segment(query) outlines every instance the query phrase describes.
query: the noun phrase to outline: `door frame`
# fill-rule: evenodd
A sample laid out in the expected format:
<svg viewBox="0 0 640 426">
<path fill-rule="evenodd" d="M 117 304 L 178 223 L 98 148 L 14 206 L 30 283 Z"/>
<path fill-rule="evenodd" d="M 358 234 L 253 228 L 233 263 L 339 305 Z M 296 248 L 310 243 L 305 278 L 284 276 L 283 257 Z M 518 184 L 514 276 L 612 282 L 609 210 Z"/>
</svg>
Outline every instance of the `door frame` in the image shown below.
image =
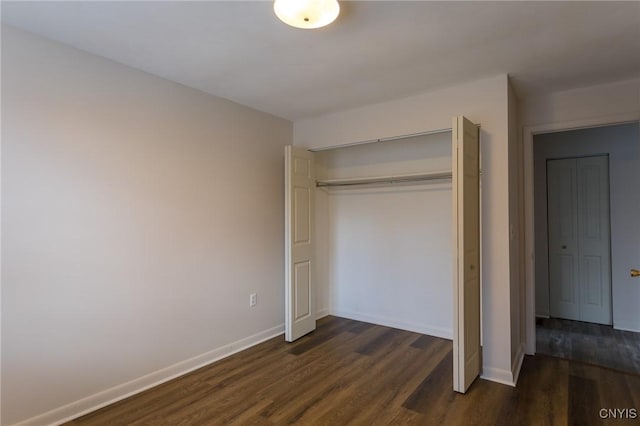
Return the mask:
<svg viewBox="0 0 640 426">
<path fill-rule="evenodd" d="M 629 123 L 640 122 L 640 113 L 629 113 L 616 115 L 527 126 L 523 126 L 523 167 L 524 175 L 523 183 L 524 205 L 524 262 L 525 308 L 524 314 L 525 324 L 525 354 L 534 355 L 536 351 L 535 308 L 535 230 L 534 219 L 535 215 L 534 204 L 534 167 L 533 163 L 534 155 L 533 148 L 534 136 L 538 134 L 590 128 Z M 547 259 L 540 259 L 541 262 Z"/>
</svg>

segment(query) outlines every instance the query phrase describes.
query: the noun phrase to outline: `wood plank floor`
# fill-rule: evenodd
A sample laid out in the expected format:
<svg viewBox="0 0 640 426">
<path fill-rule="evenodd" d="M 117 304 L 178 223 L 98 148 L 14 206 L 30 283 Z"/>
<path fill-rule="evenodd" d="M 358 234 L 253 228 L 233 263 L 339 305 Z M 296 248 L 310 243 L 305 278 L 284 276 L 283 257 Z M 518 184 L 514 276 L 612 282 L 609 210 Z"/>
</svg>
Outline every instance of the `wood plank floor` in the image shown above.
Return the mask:
<svg viewBox="0 0 640 426">
<path fill-rule="evenodd" d="M 294 343 L 286 344 L 280 336 L 184 376 L 72 421 L 67 425 L 279 425 L 283 424 L 322 425 L 565 425 L 625 424 L 625 421 L 599 419 L 600 408 L 640 408 L 640 377 L 551 357 L 526 357 L 517 389 L 478 378 L 465 396 L 452 392 L 452 345 L 450 341 L 400 330 L 334 317 L 326 317 L 319 321 L 316 331 Z"/>
<path fill-rule="evenodd" d="M 640 333 L 618 330 L 610 326 L 553 318 L 544 319 L 539 317 L 536 321 L 536 353 L 564 358 L 605 367 L 628 373 L 640 375 Z"/>
</svg>

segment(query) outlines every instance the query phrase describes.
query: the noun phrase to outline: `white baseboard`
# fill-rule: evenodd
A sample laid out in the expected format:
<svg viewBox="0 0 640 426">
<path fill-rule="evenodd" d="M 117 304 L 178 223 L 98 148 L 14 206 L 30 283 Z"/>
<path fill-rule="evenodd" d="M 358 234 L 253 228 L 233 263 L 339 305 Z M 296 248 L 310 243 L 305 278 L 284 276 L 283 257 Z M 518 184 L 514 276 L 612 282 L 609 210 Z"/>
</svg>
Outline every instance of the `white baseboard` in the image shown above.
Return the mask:
<svg viewBox="0 0 640 426">
<path fill-rule="evenodd" d="M 316 319 L 320 319 L 329 315 L 330 315 L 330 310 L 327 308 L 319 310 L 316 313 Z"/>
<path fill-rule="evenodd" d="M 525 356 L 525 348 L 523 342 L 519 347 L 512 365 L 512 378 L 513 386 L 516 386 Z"/>
<path fill-rule="evenodd" d="M 116 402 L 173 379 L 224 358 L 284 333 L 284 324 L 280 325 L 210 351 L 192 358 L 185 360 L 146 375 L 87 397 L 20 422 L 13 426 L 27 426 L 58 425 Z"/>
<path fill-rule="evenodd" d="M 504 369 L 495 368 L 487 367 L 483 367 L 481 377 L 483 379 L 502 384 L 514 387 L 513 376 L 512 371 Z"/>
<path fill-rule="evenodd" d="M 423 324 L 419 324 L 393 320 L 388 318 L 372 315 L 336 309 L 331 309 L 331 315 L 375 324 L 414 332 L 442 338 L 452 340 L 453 336 L 452 330 L 439 327 L 435 327 Z"/>
<path fill-rule="evenodd" d="M 499 383 L 510 386 L 515 387 L 517 383 L 525 355 L 524 348 L 524 344 L 521 344 L 514 358 L 511 370 L 501 369 L 488 367 L 484 367 L 480 377 L 483 379 Z"/>
<path fill-rule="evenodd" d="M 636 332 L 640 332 L 640 322 L 630 321 L 614 321 L 613 329 L 628 331 Z"/>
<path fill-rule="evenodd" d="M 548 315 L 536 314 L 536 318 L 548 319 L 551 317 Z"/>
</svg>

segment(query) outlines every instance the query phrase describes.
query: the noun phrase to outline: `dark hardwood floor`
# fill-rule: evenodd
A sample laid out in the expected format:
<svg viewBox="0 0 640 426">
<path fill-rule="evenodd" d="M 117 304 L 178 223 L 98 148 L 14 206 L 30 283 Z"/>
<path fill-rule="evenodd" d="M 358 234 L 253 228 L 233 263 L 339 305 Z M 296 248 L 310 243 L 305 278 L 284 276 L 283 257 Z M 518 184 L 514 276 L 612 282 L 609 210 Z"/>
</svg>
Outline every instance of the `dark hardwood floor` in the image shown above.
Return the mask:
<svg viewBox="0 0 640 426">
<path fill-rule="evenodd" d="M 545 319 L 539 317 L 536 321 L 536 353 L 564 358 L 618 370 L 622 372 L 640 375 L 640 333 L 618 330 L 610 326 L 560 319 L 551 318 Z"/>
<path fill-rule="evenodd" d="M 640 377 L 547 356 L 526 357 L 517 389 L 478 378 L 465 396 L 452 391 L 452 345 L 450 341 L 400 330 L 334 317 L 326 317 L 319 321 L 316 331 L 294 343 L 286 344 L 280 336 L 184 376 L 72 421 L 68 425 L 278 425 L 285 424 L 318 425 L 561 425 L 624 424 L 629 421 L 601 419 L 598 411 L 603 408 L 640 409 Z"/>
</svg>

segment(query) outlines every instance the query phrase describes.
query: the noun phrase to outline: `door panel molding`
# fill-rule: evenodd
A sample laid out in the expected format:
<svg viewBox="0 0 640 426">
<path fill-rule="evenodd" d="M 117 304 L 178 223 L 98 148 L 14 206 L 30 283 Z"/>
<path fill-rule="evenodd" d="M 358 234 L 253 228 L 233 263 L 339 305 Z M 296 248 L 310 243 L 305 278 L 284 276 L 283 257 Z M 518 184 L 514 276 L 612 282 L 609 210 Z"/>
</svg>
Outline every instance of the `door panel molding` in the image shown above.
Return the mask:
<svg viewBox="0 0 640 426">
<path fill-rule="evenodd" d="M 291 342 L 314 330 L 316 326 L 315 317 L 315 269 L 314 250 L 315 241 L 314 218 L 315 206 L 314 193 L 315 189 L 314 154 L 304 149 L 286 145 L 285 150 L 285 340 Z"/>
<path fill-rule="evenodd" d="M 547 160 L 547 195 L 550 316 L 555 317 L 603 324 L 612 325 L 609 204 L 608 155 L 597 156 L 579 157 Z M 567 233 L 569 227 L 574 231 Z"/>
</svg>

